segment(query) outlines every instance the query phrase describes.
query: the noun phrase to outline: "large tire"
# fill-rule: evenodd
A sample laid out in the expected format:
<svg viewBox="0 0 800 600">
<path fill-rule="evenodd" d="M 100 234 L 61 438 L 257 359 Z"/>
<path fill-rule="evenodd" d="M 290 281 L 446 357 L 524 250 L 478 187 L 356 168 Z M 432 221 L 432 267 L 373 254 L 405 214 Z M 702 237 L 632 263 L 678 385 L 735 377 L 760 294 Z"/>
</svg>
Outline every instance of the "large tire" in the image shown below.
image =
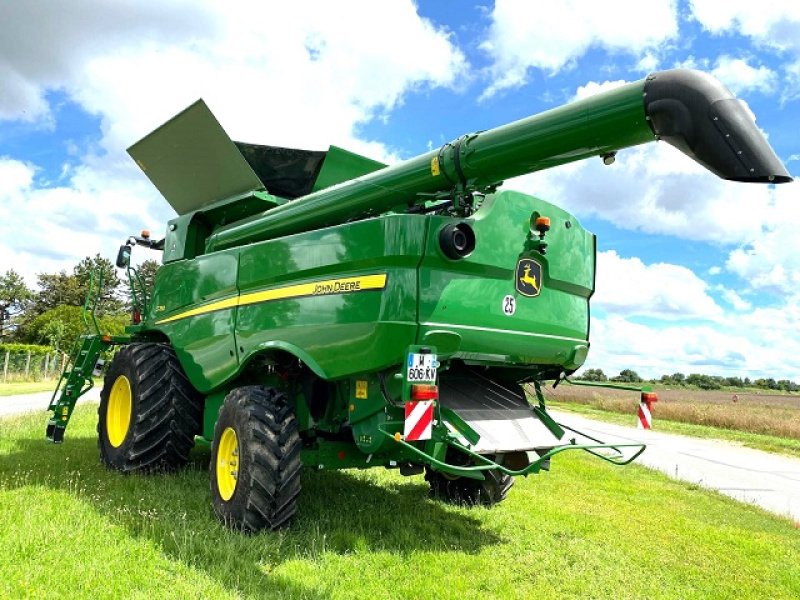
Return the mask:
<svg viewBox="0 0 800 600">
<path fill-rule="evenodd" d="M 152 472 L 173 471 L 185 466 L 194 443 L 194 437 L 201 432 L 202 398 L 187 379 L 172 348 L 164 344 L 148 343 L 137 343 L 123 346 L 115 356 L 105 377 L 98 414 L 98 443 L 102 462 L 109 468 L 123 472 Z"/>
<path fill-rule="evenodd" d="M 283 394 L 271 388 L 248 386 L 234 389 L 227 395 L 216 423 L 211 453 L 210 482 L 213 508 L 218 518 L 231 529 L 251 533 L 265 529 L 275 530 L 288 525 L 296 511 L 296 500 L 300 492 L 301 444 L 293 408 Z"/>
<path fill-rule="evenodd" d="M 468 506 L 482 505 L 488 507 L 503 501 L 507 496 L 514 482 L 514 478 L 497 470 L 483 471 L 485 480 L 478 480 L 461 477 L 450 477 L 426 467 L 425 479 L 429 483 L 431 496 L 449 503 Z"/>
</svg>

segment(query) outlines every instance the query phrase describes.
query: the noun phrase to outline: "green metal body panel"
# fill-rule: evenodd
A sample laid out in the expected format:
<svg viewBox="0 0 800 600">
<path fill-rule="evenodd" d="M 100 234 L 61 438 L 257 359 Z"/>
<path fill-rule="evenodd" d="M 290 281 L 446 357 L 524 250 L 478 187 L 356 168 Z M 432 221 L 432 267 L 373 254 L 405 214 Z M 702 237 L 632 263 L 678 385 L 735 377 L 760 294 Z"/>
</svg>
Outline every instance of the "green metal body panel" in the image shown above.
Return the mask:
<svg viewBox="0 0 800 600">
<path fill-rule="evenodd" d="M 488 197 L 473 219 L 461 220 L 472 225 L 476 239 L 476 247 L 473 253 L 461 260 L 451 260 L 442 254 L 437 239 L 438 233 L 451 218 L 441 216 L 431 217 L 425 257 L 420 267 L 420 342 L 431 332 L 450 331 L 460 336 L 460 345 L 453 357 L 488 365 L 518 365 L 525 366 L 562 365 L 571 371 L 579 367 L 585 357 L 585 351 L 576 357 L 578 350 L 588 346 L 589 307 L 588 302 L 594 288 L 594 236 L 582 228 L 575 217 L 549 203 L 517 192 L 505 191 Z M 515 272 L 518 259 L 527 257 L 536 260 L 542 267 L 541 292 L 535 297 L 525 297 L 515 289 Z M 550 217 L 552 225 L 547 235 L 550 252 L 544 255 L 530 249 L 532 236 L 529 223 L 532 212 Z M 503 301 L 508 294 L 516 300 L 516 309 L 513 315 L 504 314 Z"/>
<path fill-rule="evenodd" d="M 205 393 L 228 385 L 253 356 L 266 351 L 285 350 L 303 360 L 323 379 L 336 380 L 400 365 L 410 343 L 430 343 L 448 334 L 455 338 L 450 357 L 487 365 L 531 367 L 534 372 L 549 365 L 574 370 L 582 363 L 588 343 L 588 302 L 594 282 L 594 238 L 567 212 L 541 200 L 512 191 L 489 196 L 473 218 L 455 220 L 472 225 L 476 236 L 476 250 L 461 261 L 444 257 L 437 240 L 441 227 L 455 219 L 443 216 L 388 215 L 202 255 L 194 259 L 168 263 L 159 272 L 146 327 L 162 332 L 171 342 L 194 387 Z M 541 294 L 528 299 L 515 290 L 515 270 L 520 257 L 533 257 L 542 267 Z M 553 225 L 548 237 L 550 253 L 543 255 L 531 249 L 530 215 L 548 215 Z M 377 289 L 313 292 L 321 283 L 384 276 L 386 282 Z M 516 298 L 515 314 L 503 314 L 503 300 L 508 294 Z"/>
<path fill-rule="evenodd" d="M 335 146 L 330 146 L 319 173 L 311 190 L 315 192 L 386 167 L 384 163 L 367 158 Z"/>
</svg>

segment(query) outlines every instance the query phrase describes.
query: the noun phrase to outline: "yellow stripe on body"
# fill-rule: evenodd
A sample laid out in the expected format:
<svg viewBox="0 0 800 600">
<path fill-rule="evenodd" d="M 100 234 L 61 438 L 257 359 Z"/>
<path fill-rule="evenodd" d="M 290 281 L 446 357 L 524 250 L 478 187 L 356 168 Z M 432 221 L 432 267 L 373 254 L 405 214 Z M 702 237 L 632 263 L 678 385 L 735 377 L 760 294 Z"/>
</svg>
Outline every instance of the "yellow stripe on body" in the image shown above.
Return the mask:
<svg viewBox="0 0 800 600">
<path fill-rule="evenodd" d="M 379 290 L 385 288 L 387 277 L 386 273 L 325 280 L 302 284 L 298 284 L 249 293 L 228 298 L 186 311 L 155 322 L 158 325 L 219 310 L 264 302 L 302 297 L 336 295 L 368 290 Z"/>
</svg>

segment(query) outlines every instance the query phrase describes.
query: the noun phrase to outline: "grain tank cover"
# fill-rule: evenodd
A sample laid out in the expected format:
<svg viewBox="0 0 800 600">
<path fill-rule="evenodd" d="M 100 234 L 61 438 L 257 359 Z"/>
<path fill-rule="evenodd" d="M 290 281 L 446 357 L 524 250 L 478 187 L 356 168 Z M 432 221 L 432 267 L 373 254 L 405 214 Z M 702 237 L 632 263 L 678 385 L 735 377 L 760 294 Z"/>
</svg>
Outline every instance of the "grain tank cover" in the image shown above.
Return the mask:
<svg viewBox="0 0 800 600">
<path fill-rule="evenodd" d="M 323 151 L 311 151 L 243 143 L 232 141 L 202 99 L 196 102 L 129 148 L 128 153 L 179 215 L 187 214 L 217 201 L 265 189 L 271 194 L 290 199 L 307 194 L 311 191 L 327 154 Z"/>
</svg>

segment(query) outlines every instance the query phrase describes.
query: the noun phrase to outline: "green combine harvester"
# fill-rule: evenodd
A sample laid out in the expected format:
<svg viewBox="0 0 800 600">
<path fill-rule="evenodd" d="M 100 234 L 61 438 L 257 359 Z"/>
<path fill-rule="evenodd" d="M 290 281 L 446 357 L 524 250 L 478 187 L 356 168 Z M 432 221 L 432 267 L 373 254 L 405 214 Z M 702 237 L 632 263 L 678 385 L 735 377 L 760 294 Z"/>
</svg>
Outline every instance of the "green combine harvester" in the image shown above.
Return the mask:
<svg viewBox="0 0 800 600">
<path fill-rule="evenodd" d="M 589 302 L 594 289 L 596 241 L 575 216 L 539 198 L 498 188 L 505 179 L 591 157 L 612 163 L 618 150 L 656 140 L 670 143 L 723 179 L 776 184 L 792 179 L 741 104 L 715 79 L 697 71 L 673 70 L 491 130 L 465 135 L 424 155 L 390 167 L 336 147 L 317 152 L 232 142 L 201 100 L 128 149 L 131 156 L 176 211 L 161 241 L 144 234 L 130 238 L 120 251 L 116 266 L 127 269 L 134 292 L 133 323 L 122 338 L 105 336 L 94 326 L 81 338 L 51 402 L 47 438 L 61 443 L 77 398 L 91 386 L 91 374 L 103 349 L 120 346 L 107 370 L 99 408 L 99 448 L 104 465 L 124 473 L 170 471 L 184 467 L 197 438 L 211 444 L 210 486 L 214 511 L 227 526 L 249 532 L 286 526 L 295 513 L 302 469 L 397 468 L 404 475 L 424 474 L 434 496 L 456 503 L 490 505 L 505 499 L 515 477 L 549 469 L 551 458 L 567 450 L 584 450 L 616 464 L 627 464 L 644 449 L 642 445 L 579 444 L 546 410 L 541 382 L 563 380 L 583 365 L 589 350 Z M 164 252 L 150 297 L 129 262 L 133 244 Z"/>
</svg>

